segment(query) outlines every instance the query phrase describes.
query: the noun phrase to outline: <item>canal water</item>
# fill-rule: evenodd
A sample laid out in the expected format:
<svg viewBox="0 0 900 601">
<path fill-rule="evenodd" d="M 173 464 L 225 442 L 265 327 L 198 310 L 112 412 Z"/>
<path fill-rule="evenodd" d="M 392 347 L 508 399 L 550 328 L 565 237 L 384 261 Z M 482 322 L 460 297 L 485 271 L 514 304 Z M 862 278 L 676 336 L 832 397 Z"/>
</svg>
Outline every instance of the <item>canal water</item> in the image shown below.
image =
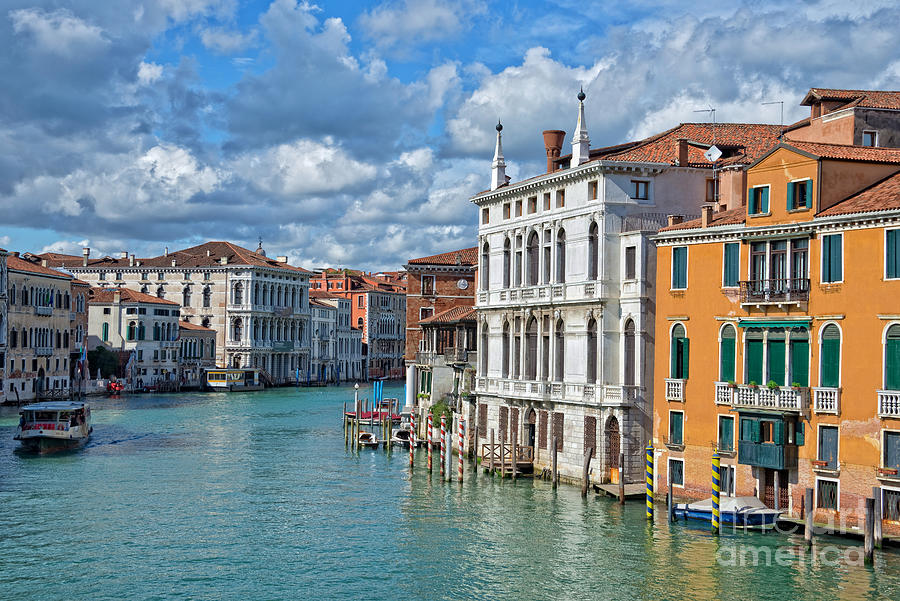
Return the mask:
<svg viewBox="0 0 900 601">
<path fill-rule="evenodd" d="M 352 399 L 352 388 L 282 389 L 254 393 L 151 395 L 92 400 L 95 433 L 86 449 L 46 458 L 20 454 L 12 437 L 17 418 L 13 408 L 0 411 L 0 598 L 5 599 L 584 599 L 900 599 L 900 552 L 877 552 L 875 568 L 860 566 L 858 546 L 839 539 L 820 538 L 813 553 L 802 553 L 802 537 L 772 534 L 726 534 L 716 538 L 701 528 L 667 524 L 661 510 L 652 526 L 645 520 L 643 503 L 619 504 L 596 496 L 582 501 L 579 488 L 563 486 L 556 491 L 543 481 L 502 482 L 467 470 L 465 485 L 442 483 L 436 472 L 429 477 L 421 451 L 411 477 L 407 453 L 364 450 L 357 455 L 345 450 L 340 420 L 341 402 Z M 385 387 L 386 396 L 402 397 L 402 389 Z"/>
</svg>

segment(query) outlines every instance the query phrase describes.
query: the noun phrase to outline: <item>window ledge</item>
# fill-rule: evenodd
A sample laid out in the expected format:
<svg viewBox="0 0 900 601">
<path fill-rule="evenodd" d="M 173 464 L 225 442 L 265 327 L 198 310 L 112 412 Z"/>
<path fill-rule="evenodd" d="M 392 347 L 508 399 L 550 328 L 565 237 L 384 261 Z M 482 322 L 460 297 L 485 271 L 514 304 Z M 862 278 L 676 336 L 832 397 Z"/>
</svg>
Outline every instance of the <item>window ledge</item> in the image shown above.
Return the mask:
<svg viewBox="0 0 900 601">
<path fill-rule="evenodd" d="M 682 444 L 678 444 L 666 442 L 664 444 L 669 450 L 682 452 L 683 451 L 684 451 L 685 446 L 682 442 Z"/>
<path fill-rule="evenodd" d="M 771 212 L 761 213 L 757 213 L 753 214 L 748 212 L 747 216 L 750 218 L 765 217 L 769 217 L 773 214 Z"/>
</svg>

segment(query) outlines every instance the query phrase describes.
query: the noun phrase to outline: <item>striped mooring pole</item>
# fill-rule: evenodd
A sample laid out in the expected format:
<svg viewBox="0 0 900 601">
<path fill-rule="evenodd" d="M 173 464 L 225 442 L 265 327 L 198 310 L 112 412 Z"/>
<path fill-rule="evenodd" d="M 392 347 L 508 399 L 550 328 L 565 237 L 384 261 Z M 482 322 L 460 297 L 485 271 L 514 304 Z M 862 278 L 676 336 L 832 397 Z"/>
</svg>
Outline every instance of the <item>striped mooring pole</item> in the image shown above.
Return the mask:
<svg viewBox="0 0 900 601">
<path fill-rule="evenodd" d="M 463 451 L 464 443 L 464 420 L 460 418 L 459 423 L 459 430 L 458 453 L 458 479 L 459 483 L 463 483 L 463 459 L 464 455 Z"/>
<path fill-rule="evenodd" d="M 712 524 L 712 534 L 718 534 L 720 527 L 720 509 L 719 505 L 720 495 L 720 457 L 716 451 L 712 457 L 712 514 L 711 518 Z"/>
<path fill-rule="evenodd" d="M 646 454 L 645 460 L 646 462 L 646 468 L 645 472 L 646 478 L 646 517 L 652 521 L 654 508 L 653 505 L 653 447 L 649 442 L 645 450 Z"/>
<path fill-rule="evenodd" d="M 430 412 L 427 416 L 427 467 L 429 472 L 433 471 L 432 470 L 432 450 L 433 422 L 432 423 L 433 418 Z"/>
<path fill-rule="evenodd" d="M 412 470 L 414 463 L 415 435 L 416 431 L 415 424 L 415 415 L 414 411 L 411 415 L 410 427 L 409 446 L 409 465 Z"/>
<path fill-rule="evenodd" d="M 445 473 L 446 454 L 446 419 L 444 415 L 441 415 L 441 422 L 440 455 L 441 460 L 440 473 L 441 477 L 444 477 Z"/>
</svg>

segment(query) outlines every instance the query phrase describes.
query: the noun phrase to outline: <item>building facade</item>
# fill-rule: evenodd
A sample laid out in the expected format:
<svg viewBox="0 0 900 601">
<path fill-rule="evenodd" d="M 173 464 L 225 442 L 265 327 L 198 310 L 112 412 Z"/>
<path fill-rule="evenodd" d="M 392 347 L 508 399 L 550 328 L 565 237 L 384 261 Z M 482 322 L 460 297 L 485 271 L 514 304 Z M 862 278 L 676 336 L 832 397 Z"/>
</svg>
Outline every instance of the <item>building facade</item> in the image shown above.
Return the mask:
<svg viewBox="0 0 900 601">
<path fill-rule="evenodd" d="M 309 271 L 289 265 L 286 257 L 268 258 L 261 246 L 254 252 L 228 242 L 214 241 L 152 258 L 138 259 L 124 251 L 118 258 L 90 259 L 90 249 L 84 249 L 83 257 L 50 253 L 39 256 L 96 286 L 128 288 L 163 299 L 174 300 L 181 305 L 182 319 L 216 331 L 216 362 L 218 366 L 263 368 L 277 384 L 293 382 L 298 368 L 304 378 L 309 365 Z"/>
<path fill-rule="evenodd" d="M 103 346 L 109 350 L 118 352 L 125 367 L 121 375 L 125 378 L 130 388 L 137 389 L 147 386 L 157 386 L 164 382 L 174 386 L 179 383 L 179 330 L 180 306 L 177 302 L 156 297 L 125 288 L 94 288 L 91 291 L 88 307 L 88 333 L 90 345 Z"/>
<path fill-rule="evenodd" d="M 362 345 L 362 330 L 351 327 L 352 318 L 351 299 L 335 296 L 313 290 L 310 295 L 319 303 L 335 308 L 335 322 L 334 349 L 335 364 L 334 369 L 335 381 L 358 381 L 364 379 L 365 372 L 364 367 Z"/>
<path fill-rule="evenodd" d="M 336 333 L 338 312 L 337 308 L 314 297 L 310 300 L 311 312 L 311 373 L 313 382 L 326 383 L 338 381 L 337 366 Z"/>
<path fill-rule="evenodd" d="M 216 368 L 216 332 L 210 328 L 181 320 L 178 324 L 179 332 L 179 362 L 178 366 L 180 383 L 182 388 L 201 388 L 205 383 L 205 371 Z"/>
<path fill-rule="evenodd" d="M 6 389 L 5 385 L 7 370 L 7 361 L 6 357 L 8 342 L 8 305 L 7 301 L 8 293 L 7 250 L 0 248 L 0 404 L 4 403 L 6 399 Z"/>
<path fill-rule="evenodd" d="M 804 490 L 813 489 L 815 521 L 858 525 L 863 517 L 863 503 L 877 485 L 887 528 L 900 526 L 900 316 L 895 295 L 900 291 L 900 150 L 787 140 L 773 148 L 747 169 L 747 206 L 721 213 L 706 209 L 700 219 L 667 227 L 658 234 L 656 349 L 655 446 L 657 490 L 665 490 L 671 480 L 677 496 L 708 498 L 712 453 L 720 454 L 723 494 L 757 496 L 769 506 L 799 518 L 804 508 Z"/>
<path fill-rule="evenodd" d="M 643 473 L 641 451 L 652 433 L 654 295 L 657 257 L 649 236 L 665 224 L 666 214 L 697 215 L 704 199 L 719 200 L 716 168 L 749 162 L 772 144 L 780 131 L 777 126 L 742 124 L 684 124 L 643 141 L 590 150 L 585 124 L 582 95 L 571 155 L 559 156 L 565 133 L 557 130 L 544 131 L 548 173 L 513 184 L 506 179 L 499 124 L 490 189 L 471 199 L 479 207 L 478 376 L 476 381 L 479 435 L 484 441 L 492 431 L 509 442 L 514 431 L 520 443 L 534 448 L 535 470 L 550 464 L 550 444 L 556 438 L 561 476 L 580 479 L 585 451 L 593 449 L 592 479 L 603 482 L 623 476 L 634 482 Z M 715 142 L 722 154 L 714 162 L 703 156 Z M 625 453 L 625 466 L 620 466 L 620 453 Z"/>
<path fill-rule="evenodd" d="M 70 327 L 72 323 L 71 306 L 71 276 L 43 265 L 26 260 L 13 253 L 7 257 L 8 292 L 7 296 L 8 316 L 5 392 L 7 402 L 18 402 L 63 394 L 69 390 L 69 356 L 72 346 Z"/>
</svg>

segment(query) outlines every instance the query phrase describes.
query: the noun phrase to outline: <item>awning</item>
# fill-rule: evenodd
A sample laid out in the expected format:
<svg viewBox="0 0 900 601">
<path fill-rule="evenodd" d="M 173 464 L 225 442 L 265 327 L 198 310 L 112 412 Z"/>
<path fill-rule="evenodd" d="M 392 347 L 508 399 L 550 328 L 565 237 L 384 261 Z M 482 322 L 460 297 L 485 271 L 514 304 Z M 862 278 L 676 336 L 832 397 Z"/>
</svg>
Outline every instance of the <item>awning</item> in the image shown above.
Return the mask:
<svg viewBox="0 0 900 601">
<path fill-rule="evenodd" d="M 743 328 L 754 327 L 766 328 L 797 327 L 810 328 L 811 318 L 805 318 L 793 320 L 775 320 L 753 319 L 738 319 L 738 326 Z"/>
</svg>

